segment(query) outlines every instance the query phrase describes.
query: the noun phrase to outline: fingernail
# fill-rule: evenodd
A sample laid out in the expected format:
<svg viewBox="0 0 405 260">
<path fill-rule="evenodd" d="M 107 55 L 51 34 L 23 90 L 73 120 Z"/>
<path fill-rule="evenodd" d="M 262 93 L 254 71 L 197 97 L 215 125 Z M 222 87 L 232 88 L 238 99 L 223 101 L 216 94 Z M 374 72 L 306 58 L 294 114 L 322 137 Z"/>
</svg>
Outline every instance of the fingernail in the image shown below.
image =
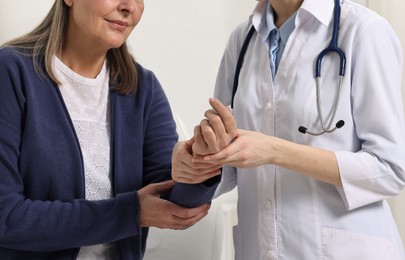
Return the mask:
<svg viewBox="0 0 405 260">
<path fill-rule="evenodd" d="M 233 108 L 231 106 L 227 106 L 228 109 L 231 113 L 233 116 Z"/>
</svg>

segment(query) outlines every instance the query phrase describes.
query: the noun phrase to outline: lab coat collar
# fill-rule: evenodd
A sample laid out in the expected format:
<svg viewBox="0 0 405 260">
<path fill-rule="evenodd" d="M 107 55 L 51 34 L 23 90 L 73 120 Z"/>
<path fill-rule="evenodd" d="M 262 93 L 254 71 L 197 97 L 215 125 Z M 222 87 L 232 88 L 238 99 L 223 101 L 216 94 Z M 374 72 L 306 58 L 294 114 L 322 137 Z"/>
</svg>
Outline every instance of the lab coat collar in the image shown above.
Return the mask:
<svg viewBox="0 0 405 260">
<path fill-rule="evenodd" d="M 327 27 L 330 23 L 333 17 L 332 12 L 333 14 L 334 4 L 334 0 L 304 0 L 300 8 L 300 12 L 303 10 L 310 14 Z"/>
<path fill-rule="evenodd" d="M 296 22 L 296 28 L 299 24 L 302 16 L 299 14 L 304 12 L 309 14 L 316 18 L 319 21 L 326 26 L 328 26 L 333 18 L 334 0 L 304 0 L 298 12 Z M 268 2 L 267 0 L 263 0 L 258 2 L 250 18 L 253 26 L 254 26 L 257 32 L 262 33 L 260 32 L 268 31 L 266 19 L 266 14 Z"/>
<path fill-rule="evenodd" d="M 262 0 L 264 1 L 259 1 L 254 10 L 250 18 L 252 24 L 256 30 L 260 35 L 262 34 L 266 34 L 266 31 L 268 36 L 269 29 L 267 26 L 267 19 L 266 15 L 267 11 L 268 1 Z"/>
</svg>

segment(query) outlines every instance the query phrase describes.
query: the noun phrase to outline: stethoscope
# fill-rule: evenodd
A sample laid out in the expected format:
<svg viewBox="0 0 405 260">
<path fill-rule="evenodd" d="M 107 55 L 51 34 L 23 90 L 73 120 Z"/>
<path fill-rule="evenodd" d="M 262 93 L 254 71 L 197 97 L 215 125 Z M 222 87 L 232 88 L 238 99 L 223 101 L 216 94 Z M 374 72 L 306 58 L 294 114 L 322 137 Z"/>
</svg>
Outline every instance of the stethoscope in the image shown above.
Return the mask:
<svg viewBox="0 0 405 260">
<path fill-rule="evenodd" d="M 343 120 L 339 120 L 334 126 L 332 125 L 334 121 L 339 102 L 343 79 L 345 72 L 346 59 L 343 50 L 338 47 L 338 37 L 340 18 L 340 13 L 341 9 L 339 0 L 335 0 L 333 18 L 333 30 L 331 40 L 328 47 L 319 53 L 315 66 L 316 80 L 316 91 L 317 111 L 322 131 L 318 132 L 309 131 L 306 126 L 299 126 L 298 131 L 304 134 L 307 133 L 314 136 L 318 136 L 327 133 L 331 133 L 344 126 L 345 122 Z M 332 112 L 330 117 L 327 121 L 324 119 L 321 107 L 320 83 L 322 59 L 331 52 L 336 52 L 339 56 L 340 60 L 339 75 L 339 82 L 332 108 Z M 252 36 L 255 31 L 254 27 L 252 26 L 247 35 L 240 52 L 236 66 L 232 92 L 231 107 L 233 110 L 234 103 L 234 99 L 238 86 L 239 76 L 247 49 Z"/>
</svg>

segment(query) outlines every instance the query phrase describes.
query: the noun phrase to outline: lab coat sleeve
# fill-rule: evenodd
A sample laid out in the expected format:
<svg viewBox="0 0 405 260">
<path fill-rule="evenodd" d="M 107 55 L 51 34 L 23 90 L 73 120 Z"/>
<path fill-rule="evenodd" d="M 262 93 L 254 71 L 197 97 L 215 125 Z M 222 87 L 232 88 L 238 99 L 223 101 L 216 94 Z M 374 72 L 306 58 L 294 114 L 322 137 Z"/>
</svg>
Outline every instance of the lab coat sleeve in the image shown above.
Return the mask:
<svg viewBox="0 0 405 260">
<path fill-rule="evenodd" d="M 221 181 L 216 190 L 214 195 L 214 199 L 225 193 L 232 191 L 237 185 L 237 181 L 236 168 L 229 166 L 224 166 L 222 170 L 222 176 Z"/>
<path fill-rule="evenodd" d="M 361 26 L 354 42 L 351 60 L 351 95 L 353 120 L 355 128 L 355 134 L 361 145 L 360 150 L 352 152 L 346 151 L 339 151 L 335 152 L 341 177 L 342 185 L 338 190 L 348 210 L 352 210 L 399 194 L 405 185 L 405 133 L 403 107 L 401 93 L 402 51 L 398 40 L 390 25 L 384 19 L 380 18 Z"/>
</svg>

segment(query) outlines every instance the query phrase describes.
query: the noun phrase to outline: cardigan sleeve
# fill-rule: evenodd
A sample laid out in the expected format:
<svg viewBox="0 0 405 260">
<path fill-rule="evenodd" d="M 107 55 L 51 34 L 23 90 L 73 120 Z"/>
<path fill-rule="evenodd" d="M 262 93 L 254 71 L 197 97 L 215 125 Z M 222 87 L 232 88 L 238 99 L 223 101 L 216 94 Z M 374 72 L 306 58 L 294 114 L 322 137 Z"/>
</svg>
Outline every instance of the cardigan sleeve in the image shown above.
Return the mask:
<svg viewBox="0 0 405 260">
<path fill-rule="evenodd" d="M 173 148 L 178 138 L 176 131 L 176 126 L 169 102 L 158 80 L 153 75 L 153 84 L 154 88 L 153 99 L 148 102 L 151 106 L 148 114 L 145 133 L 144 148 L 144 170 L 148 173 L 145 177 L 146 184 L 160 181 L 171 178 L 171 158 Z M 188 184 L 178 183 L 173 187 L 171 191 L 164 195 L 162 197 L 179 205 L 187 207 L 196 207 L 205 203 L 210 203 L 212 199 L 217 186 L 221 177 L 214 178 L 206 182 L 199 184 Z"/>
</svg>

